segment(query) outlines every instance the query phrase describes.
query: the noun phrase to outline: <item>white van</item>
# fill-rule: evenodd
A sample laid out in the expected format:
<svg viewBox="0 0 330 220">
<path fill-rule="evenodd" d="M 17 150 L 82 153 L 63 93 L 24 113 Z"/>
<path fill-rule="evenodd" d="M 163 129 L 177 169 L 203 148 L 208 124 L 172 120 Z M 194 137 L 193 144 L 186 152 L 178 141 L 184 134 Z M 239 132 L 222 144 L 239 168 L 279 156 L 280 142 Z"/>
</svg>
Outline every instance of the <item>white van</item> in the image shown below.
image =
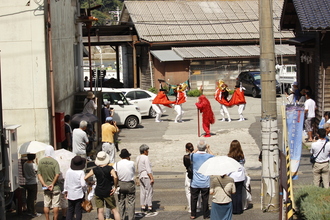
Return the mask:
<svg viewBox="0 0 330 220">
<path fill-rule="evenodd" d="M 113 120 L 116 121 L 117 125 L 124 125 L 128 128 L 136 128 L 142 122 L 141 120 L 141 116 L 139 107 L 128 102 L 124 95 L 123 95 L 122 91 L 116 89 L 110 88 L 98 88 L 98 91 L 102 93 L 102 98 L 101 103 L 104 103 L 106 101 L 110 102 L 110 108 L 113 108 L 114 110 Z M 85 91 L 89 91 L 90 89 L 85 87 Z"/>
</svg>

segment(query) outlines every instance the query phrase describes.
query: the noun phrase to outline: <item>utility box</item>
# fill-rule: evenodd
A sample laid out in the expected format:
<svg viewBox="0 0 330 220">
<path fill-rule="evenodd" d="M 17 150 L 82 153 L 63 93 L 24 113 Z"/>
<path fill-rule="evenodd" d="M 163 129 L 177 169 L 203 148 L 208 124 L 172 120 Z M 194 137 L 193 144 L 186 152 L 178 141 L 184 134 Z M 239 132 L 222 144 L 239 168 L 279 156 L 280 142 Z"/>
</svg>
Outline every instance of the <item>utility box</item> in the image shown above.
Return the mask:
<svg viewBox="0 0 330 220">
<path fill-rule="evenodd" d="M 22 125 L 6 125 L 4 126 L 5 134 L 5 152 L 2 152 L 4 155 L 5 160 L 4 163 L 6 171 L 5 180 L 5 190 L 10 190 L 10 192 L 12 192 L 16 190 L 19 186 L 18 156 L 17 135 L 17 129 Z"/>
<path fill-rule="evenodd" d="M 55 115 L 55 119 L 56 135 L 56 142 L 61 142 L 65 140 L 65 127 L 64 116 L 64 112 L 56 112 Z"/>
</svg>

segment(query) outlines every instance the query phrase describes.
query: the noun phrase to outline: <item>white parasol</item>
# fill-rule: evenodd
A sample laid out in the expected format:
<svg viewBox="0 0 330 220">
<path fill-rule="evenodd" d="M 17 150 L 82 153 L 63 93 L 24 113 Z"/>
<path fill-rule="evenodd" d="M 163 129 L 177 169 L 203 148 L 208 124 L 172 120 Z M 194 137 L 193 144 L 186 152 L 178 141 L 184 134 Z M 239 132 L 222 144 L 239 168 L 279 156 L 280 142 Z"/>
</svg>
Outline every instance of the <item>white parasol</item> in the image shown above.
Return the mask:
<svg viewBox="0 0 330 220">
<path fill-rule="evenodd" d="M 238 171 L 241 166 L 241 164 L 239 163 L 234 159 L 227 156 L 217 156 L 209 159 L 204 162 L 199 169 L 198 172 L 204 175 L 220 175 L 220 176 L 234 172 Z"/>
<path fill-rule="evenodd" d="M 63 176 L 64 179 L 67 171 L 70 167 L 72 158 L 76 156 L 76 154 L 64 149 L 61 149 L 54 151 L 54 158 L 58 161 L 60 168 L 60 170 Z"/>
<path fill-rule="evenodd" d="M 19 154 L 37 154 L 37 153 L 45 150 L 46 146 L 48 146 L 49 145 L 41 142 L 35 141 L 30 141 L 22 144 L 19 149 Z"/>
</svg>

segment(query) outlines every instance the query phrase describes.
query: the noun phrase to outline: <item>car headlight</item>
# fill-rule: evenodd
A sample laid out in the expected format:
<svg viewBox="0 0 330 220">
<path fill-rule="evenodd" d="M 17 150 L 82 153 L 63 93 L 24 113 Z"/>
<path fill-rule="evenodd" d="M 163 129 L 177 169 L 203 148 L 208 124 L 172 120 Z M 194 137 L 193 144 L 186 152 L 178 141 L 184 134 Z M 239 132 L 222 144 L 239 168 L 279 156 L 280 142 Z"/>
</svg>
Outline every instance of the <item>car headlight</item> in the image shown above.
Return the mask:
<svg viewBox="0 0 330 220">
<path fill-rule="evenodd" d="M 136 106 L 137 107 L 135 107 L 138 112 L 140 112 L 140 108 Z"/>
</svg>

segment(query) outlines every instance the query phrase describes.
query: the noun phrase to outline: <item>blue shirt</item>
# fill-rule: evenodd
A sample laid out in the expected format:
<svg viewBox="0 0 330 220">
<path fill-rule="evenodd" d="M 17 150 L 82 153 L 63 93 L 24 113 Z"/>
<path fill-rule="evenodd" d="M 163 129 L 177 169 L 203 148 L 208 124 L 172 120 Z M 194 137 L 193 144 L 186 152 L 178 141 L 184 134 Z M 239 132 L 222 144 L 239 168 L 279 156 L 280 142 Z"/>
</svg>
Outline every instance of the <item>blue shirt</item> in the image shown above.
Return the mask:
<svg viewBox="0 0 330 220">
<path fill-rule="evenodd" d="M 193 177 L 191 183 L 191 187 L 194 188 L 209 188 L 210 186 L 210 177 L 208 176 L 203 175 L 197 172 L 202 164 L 208 159 L 215 156 L 204 152 L 198 151 L 199 152 L 190 155 L 191 160 L 193 165 Z"/>
</svg>

